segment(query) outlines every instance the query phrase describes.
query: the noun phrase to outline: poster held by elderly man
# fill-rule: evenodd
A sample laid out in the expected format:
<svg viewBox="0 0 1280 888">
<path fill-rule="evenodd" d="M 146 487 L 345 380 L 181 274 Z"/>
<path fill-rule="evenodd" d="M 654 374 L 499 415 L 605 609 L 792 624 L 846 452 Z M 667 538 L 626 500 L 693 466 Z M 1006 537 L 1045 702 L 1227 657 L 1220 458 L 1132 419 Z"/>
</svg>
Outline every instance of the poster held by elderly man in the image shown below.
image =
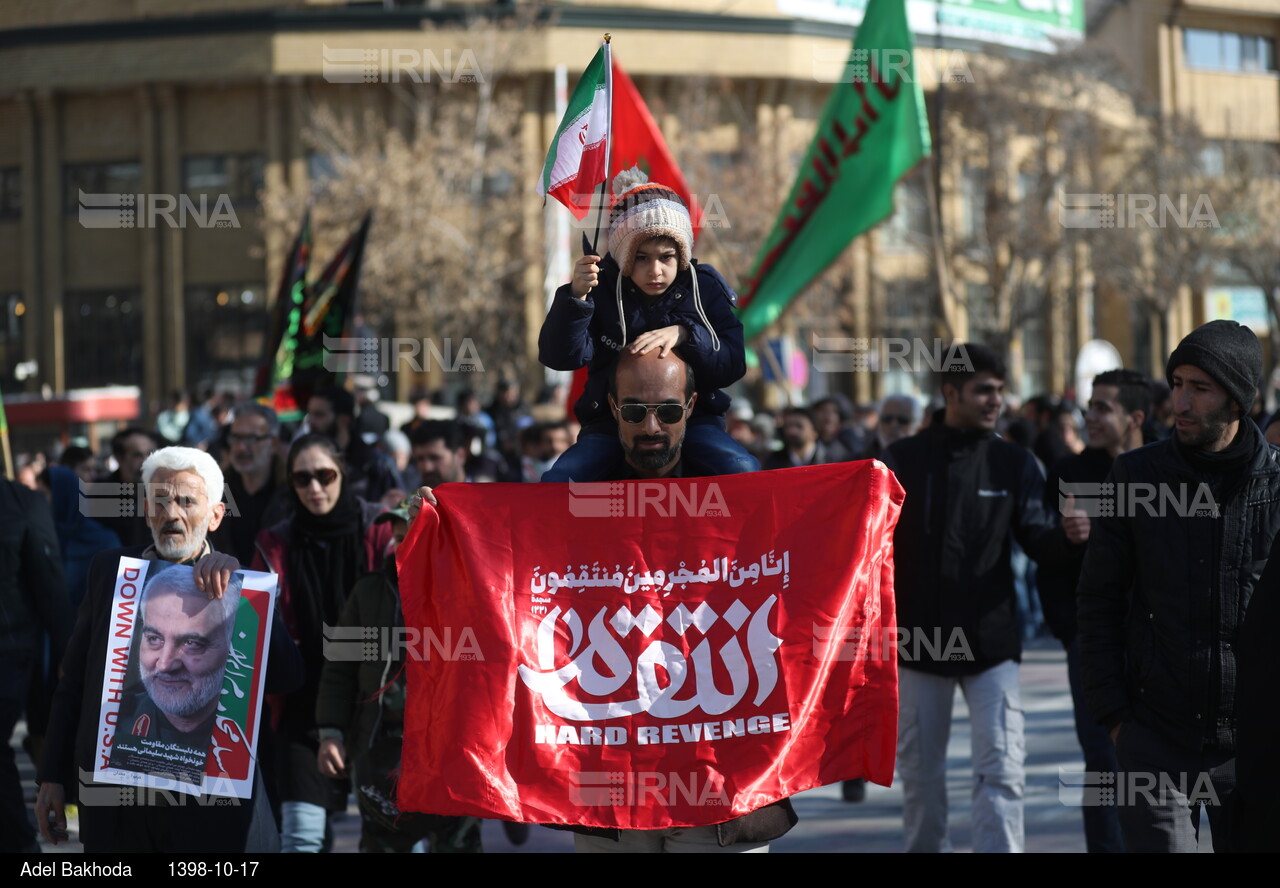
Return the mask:
<svg viewBox="0 0 1280 888">
<path fill-rule="evenodd" d="M 892 539 L 904 492 L 883 464 L 869 461 L 729 476 L 561 485 L 445 485 L 435 491 L 438 507 L 424 506 L 398 556 L 408 649 L 408 700 L 399 805 L 402 810 L 609 828 L 654 829 L 719 823 L 812 787 L 859 776 L 887 786 L 893 774 L 897 721 Z"/>
<path fill-rule="evenodd" d="M 276 575 L 245 571 L 235 573 L 222 599 L 212 599 L 196 588 L 191 566 L 121 557 L 111 607 L 111 628 L 102 687 L 94 781 L 202 796 L 212 795 L 246 799 L 252 796 Z"/>
</svg>

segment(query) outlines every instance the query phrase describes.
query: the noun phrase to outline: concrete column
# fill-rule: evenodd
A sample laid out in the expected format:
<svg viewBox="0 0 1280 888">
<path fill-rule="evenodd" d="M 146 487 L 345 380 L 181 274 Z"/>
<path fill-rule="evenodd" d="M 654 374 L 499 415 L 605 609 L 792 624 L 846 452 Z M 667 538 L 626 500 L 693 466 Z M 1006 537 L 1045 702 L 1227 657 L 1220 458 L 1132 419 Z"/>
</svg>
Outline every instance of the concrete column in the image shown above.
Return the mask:
<svg viewBox="0 0 1280 888">
<path fill-rule="evenodd" d="M 537 195 L 526 192 L 523 202 L 522 248 L 525 258 L 523 278 L 520 283 L 525 321 L 525 354 L 532 357 L 538 354 L 538 335 L 546 313 L 546 299 L 544 284 L 547 273 L 547 243 L 542 235 L 545 229 L 543 202 Z M 521 182 L 535 182 L 539 177 L 544 156 L 559 123 L 554 117 L 551 78 L 539 72 L 531 72 L 524 80 L 524 107 L 520 119 Z M 543 369 L 536 360 L 525 361 L 525 373 L 521 383 L 526 391 L 538 391 L 543 385 Z M 550 127 L 544 131 L 543 120 L 550 120 Z M 571 251 L 575 240 L 570 236 Z"/>
<path fill-rule="evenodd" d="M 149 409 L 165 394 L 163 356 L 165 335 L 162 321 L 165 315 L 161 269 L 161 235 L 159 229 L 141 229 L 140 234 L 140 294 L 143 334 L 143 402 Z M 139 131 L 140 189 L 145 195 L 162 191 L 157 144 L 155 96 L 151 88 L 145 85 L 137 88 Z"/>
<path fill-rule="evenodd" d="M 264 188 L 268 194 L 282 194 L 286 187 L 285 137 L 283 127 L 282 89 L 275 80 L 268 80 L 262 85 L 265 143 L 264 174 Z M 264 225 L 266 296 L 269 313 L 273 309 L 279 280 L 284 272 L 285 252 L 295 233 L 295 229 Z"/>
<path fill-rule="evenodd" d="M 307 123 L 306 109 L 307 101 L 305 86 L 300 77 L 290 77 L 285 88 L 285 118 L 287 122 L 285 136 L 285 153 L 289 186 L 295 195 L 304 196 L 310 192 L 310 187 L 307 152 L 302 142 L 302 132 Z"/>
<path fill-rule="evenodd" d="M 40 230 L 42 216 L 51 210 L 40 201 L 41 162 L 36 105 L 30 92 L 24 92 L 18 98 L 21 116 L 21 187 L 23 212 L 20 222 L 21 292 L 26 311 L 24 326 L 28 333 L 23 340 L 23 361 L 40 360 L 42 340 L 41 333 L 46 302 L 40 298 L 41 265 Z M 27 380 L 26 387 L 28 391 L 39 390 L 40 375 Z M 41 364 L 41 373 L 48 369 Z"/>
<path fill-rule="evenodd" d="M 165 390 L 179 388 L 186 390 L 188 384 L 185 359 L 185 286 L 184 250 L 185 234 L 183 229 L 165 226 L 157 229 L 160 235 L 162 277 L 161 298 L 165 311 L 162 316 L 162 334 L 164 338 L 162 388 L 154 394 L 161 397 Z M 157 106 L 158 162 L 160 189 L 164 194 L 179 195 L 183 189 L 181 169 L 181 146 L 179 132 L 179 105 L 174 87 L 167 84 L 156 87 Z"/>
<path fill-rule="evenodd" d="M 869 238 L 865 235 L 856 239 L 847 252 L 850 269 L 850 285 L 845 297 L 850 301 L 853 318 L 853 335 L 857 338 L 871 338 L 875 335 L 872 331 L 873 312 L 870 303 L 869 271 L 870 263 Z M 880 398 L 883 387 L 883 373 L 871 373 L 863 371 L 855 373 L 853 396 L 856 403 L 864 403 Z"/>
<path fill-rule="evenodd" d="M 62 205 L 62 171 L 58 99 L 51 91 L 39 90 L 35 97 L 39 150 L 41 159 L 40 188 L 42 259 L 40 298 L 42 309 L 35 320 L 39 327 L 37 334 L 40 341 L 40 382 L 51 386 L 55 392 L 65 392 L 66 386 L 64 323 L 64 282 L 63 267 L 65 214 Z"/>
</svg>

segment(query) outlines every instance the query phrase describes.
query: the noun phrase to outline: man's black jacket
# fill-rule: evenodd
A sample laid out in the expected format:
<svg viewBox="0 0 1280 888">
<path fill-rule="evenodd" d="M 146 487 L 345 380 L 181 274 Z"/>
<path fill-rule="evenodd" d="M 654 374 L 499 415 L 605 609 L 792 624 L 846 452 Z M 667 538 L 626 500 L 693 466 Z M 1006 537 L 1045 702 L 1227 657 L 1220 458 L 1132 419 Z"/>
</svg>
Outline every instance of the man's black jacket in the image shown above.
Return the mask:
<svg viewBox="0 0 1280 888">
<path fill-rule="evenodd" d="M 1077 611 L 1076 592 L 1086 550 L 1085 546 L 1075 546 L 1069 562 L 1054 566 L 1042 565 L 1036 576 L 1036 588 L 1045 620 L 1055 637 L 1061 641 L 1064 647 L 1070 647 L 1077 634 Z M 1100 485 L 1105 482 L 1114 460 L 1107 451 L 1099 448 L 1088 448 L 1079 454 L 1074 454 L 1058 461 L 1050 470 L 1045 492 L 1046 508 L 1057 511 L 1062 500 L 1060 482 L 1075 484 L 1093 483 Z M 1087 504 L 1077 501 L 1077 508 L 1082 508 Z"/>
<path fill-rule="evenodd" d="M 1042 471 L 1027 450 L 982 431 L 962 431 L 934 421 L 925 431 L 892 444 L 883 459 L 904 487 L 906 496 L 894 537 L 895 591 L 898 625 L 908 633 L 901 665 L 940 675 L 976 674 L 1007 660 L 1021 660 L 1021 642 L 1011 561 L 1011 536 L 1038 563 L 1063 563 L 1071 551 L 1056 515 L 1044 507 Z M 933 651 L 957 651 L 949 642 L 957 628 L 973 659 L 941 659 Z M 921 637 L 934 645 L 917 643 Z"/>
<path fill-rule="evenodd" d="M 56 532 L 50 507 L 41 494 L 0 477 L 0 657 L 31 657 L 40 647 L 41 631 L 48 632 L 52 638 L 55 654 L 63 652 L 70 631 L 72 616 L 66 588 Z"/>
<path fill-rule="evenodd" d="M 1240 481 L 1212 497 L 1221 516 L 1204 507 L 1199 516 L 1176 514 L 1209 502 L 1199 486 L 1220 487 L 1221 477 L 1198 471 L 1189 463 L 1173 438 L 1120 455 L 1107 479 L 1116 486 L 1117 516 L 1094 520 L 1078 591 L 1083 680 L 1086 704 L 1097 721 L 1109 728 L 1134 718 L 1185 749 L 1196 752 L 1208 745 L 1229 752 L 1234 747 L 1236 719 L 1236 650 L 1245 613 L 1280 528 L 1280 451 L 1268 445 L 1252 423 L 1241 423 L 1242 434 L 1250 435 L 1252 455 Z M 1157 493 L 1151 506 L 1131 503 L 1132 494 Z"/>
</svg>

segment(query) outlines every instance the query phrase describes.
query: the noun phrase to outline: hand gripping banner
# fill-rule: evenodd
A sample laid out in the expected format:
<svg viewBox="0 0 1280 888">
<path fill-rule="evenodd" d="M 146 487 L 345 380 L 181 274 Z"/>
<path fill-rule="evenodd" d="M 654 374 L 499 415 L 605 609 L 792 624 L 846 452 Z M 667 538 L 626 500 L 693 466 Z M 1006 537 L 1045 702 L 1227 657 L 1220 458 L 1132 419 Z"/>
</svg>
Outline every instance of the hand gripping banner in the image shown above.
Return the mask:
<svg viewBox="0 0 1280 888">
<path fill-rule="evenodd" d="M 648 829 L 716 824 L 815 786 L 860 776 L 887 786 L 892 778 L 898 724 L 892 540 L 904 493 L 882 463 L 866 461 L 729 476 L 583 484 L 448 484 L 436 490 L 439 507 L 424 506 L 398 556 L 404 610 L 408 700 L 399 799 L 400 810 L 585 826 Z"/>
</svg>

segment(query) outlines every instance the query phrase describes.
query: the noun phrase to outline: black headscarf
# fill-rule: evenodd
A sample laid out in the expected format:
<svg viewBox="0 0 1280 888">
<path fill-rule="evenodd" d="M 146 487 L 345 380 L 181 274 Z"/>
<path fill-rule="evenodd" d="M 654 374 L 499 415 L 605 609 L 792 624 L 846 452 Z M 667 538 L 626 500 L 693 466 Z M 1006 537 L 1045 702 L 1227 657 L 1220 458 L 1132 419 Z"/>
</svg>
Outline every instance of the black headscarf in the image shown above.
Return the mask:
<svg viewBox="0 0 1280 888">
<path fill-rule="evenodd" d="M 330 511 L 322 515 L 312 514 L 299 500 L 290 527 L 287 556 L 288 579 L 295 620 L 306 671 L 306 686 L 299 696 L 310 701 L 307 712 L 299 712 L 309 726 L 314 720 L 314 701 L 323 664 L 323 624 L 337 625 L 348 594 L 358 578 L 367 571 L 362 503 L 346 486 L 345 479 L 337 503 Z"/>
</svg>

